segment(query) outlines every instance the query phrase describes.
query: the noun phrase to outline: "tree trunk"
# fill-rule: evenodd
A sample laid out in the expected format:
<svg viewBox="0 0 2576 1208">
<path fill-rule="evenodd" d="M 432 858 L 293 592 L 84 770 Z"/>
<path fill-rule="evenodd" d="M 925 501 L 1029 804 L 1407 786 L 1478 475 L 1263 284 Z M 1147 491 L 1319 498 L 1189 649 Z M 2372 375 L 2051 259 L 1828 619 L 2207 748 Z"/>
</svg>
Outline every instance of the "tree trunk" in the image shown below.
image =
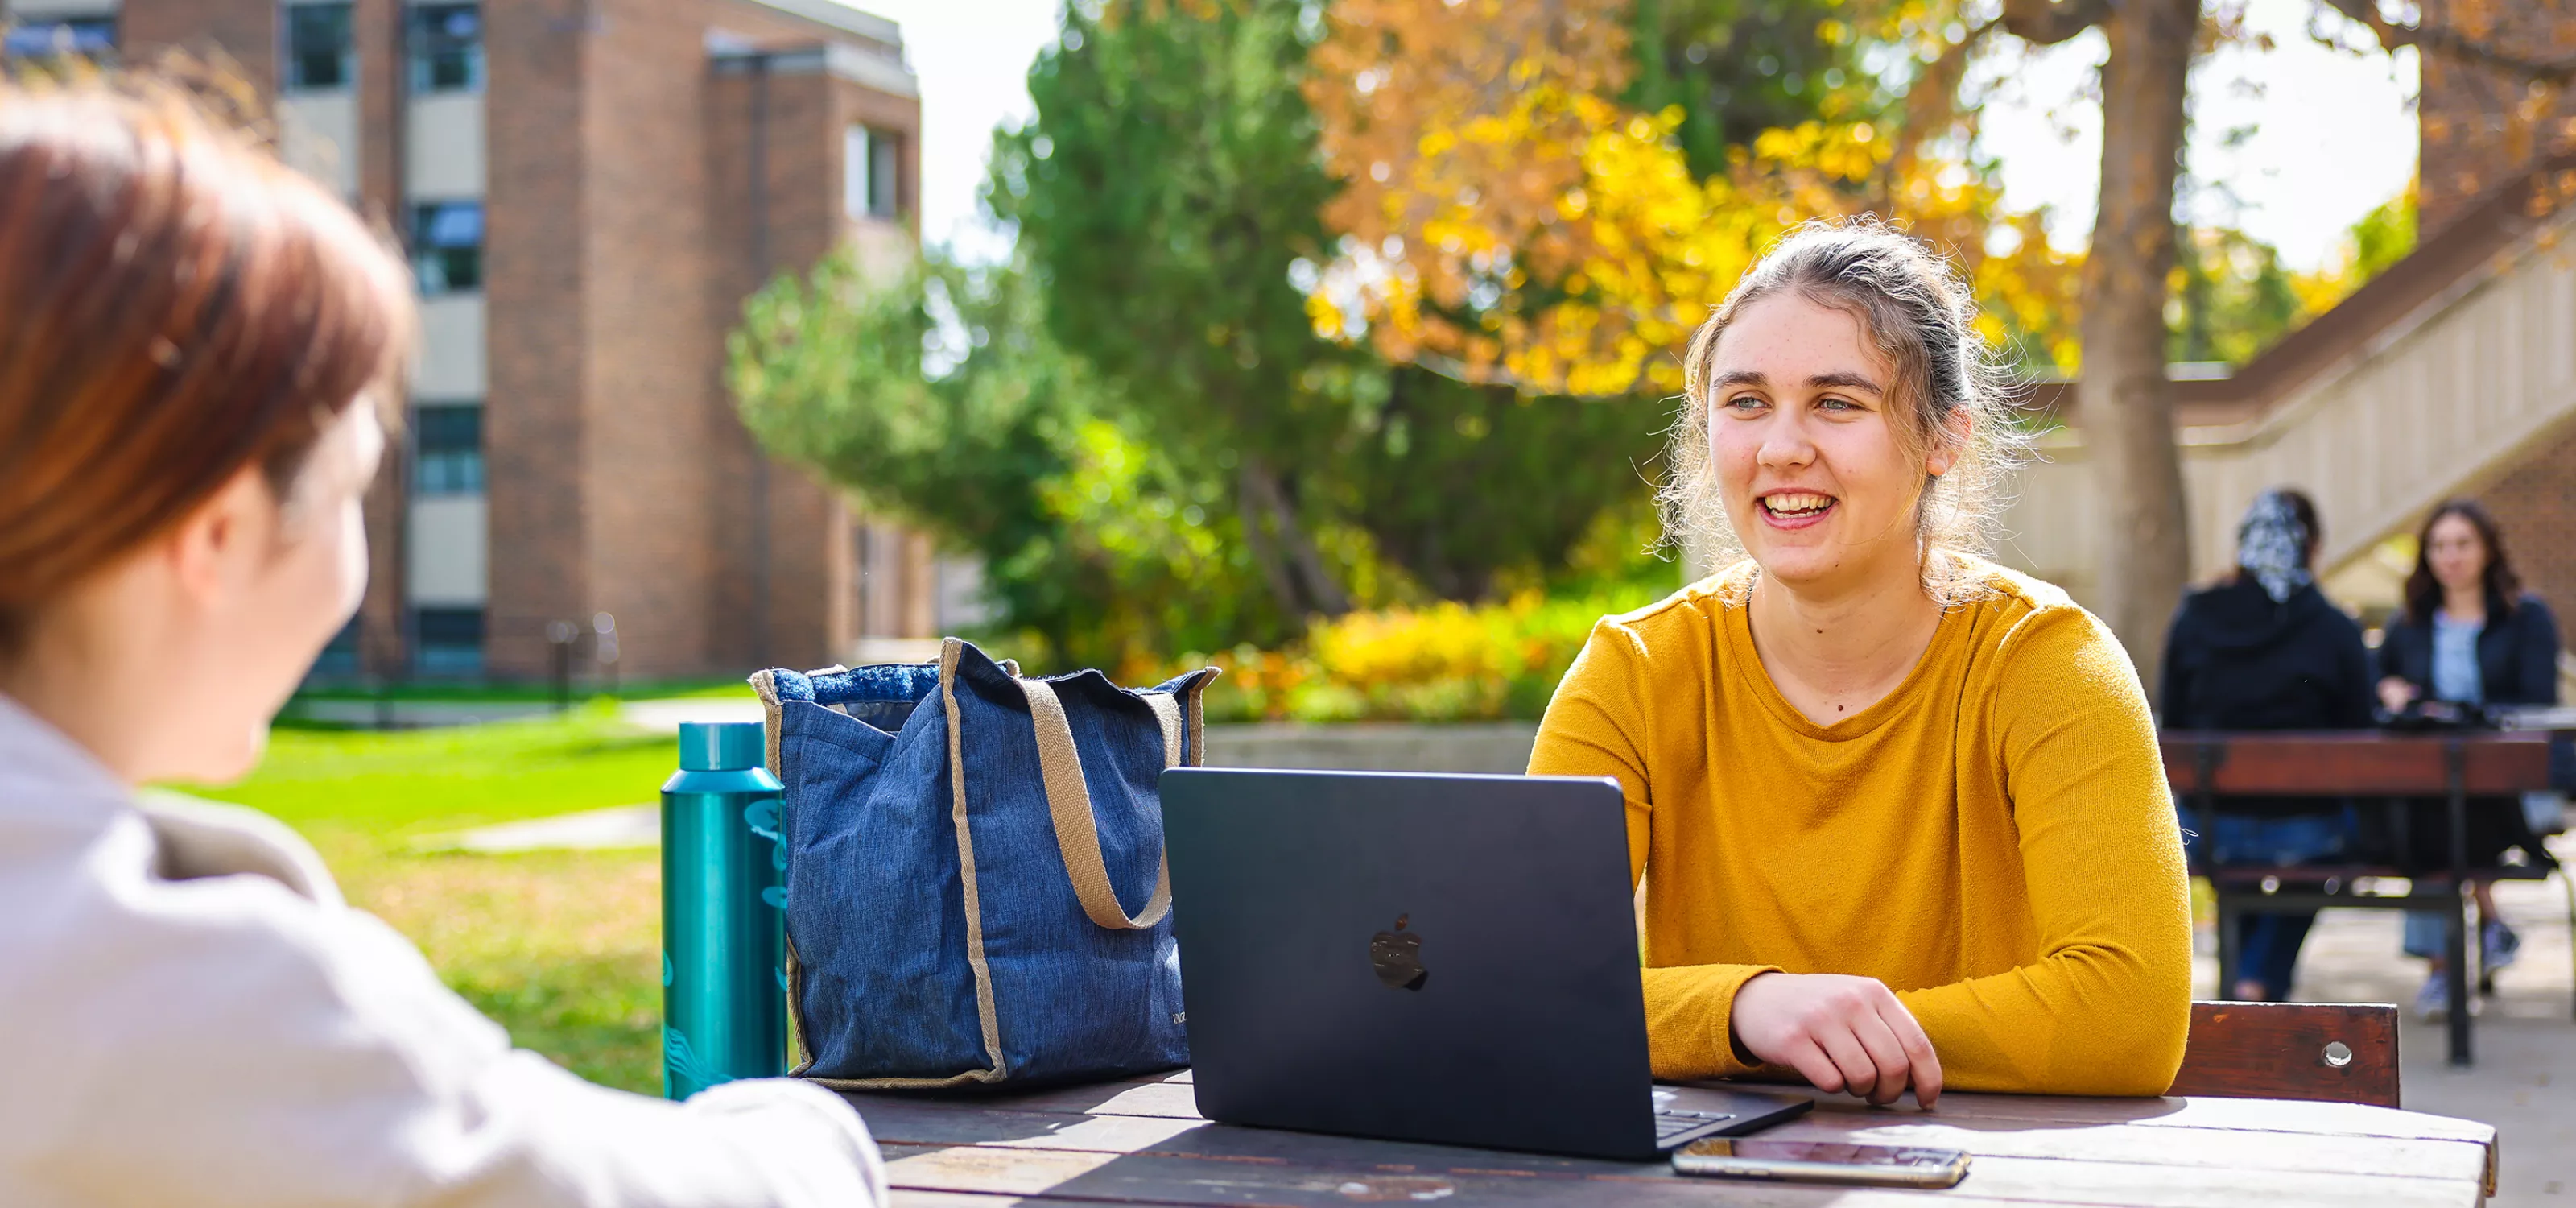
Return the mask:
<svg viewBox="0 0 2576 1208">
<path fill-rule="evenodd" d="M 1293 620 L 1311 615 L 1338 616 L 1351 611 L 1348 596 L 1323 563 L 1319 550 L 1303 528 L 1277 474 L 1258 458 L 1246 456 L 1240 465 L 1238 493 L 1249 540 L 1273 591 Z M 1266 519 L 1269 531 L 1261 531 Z"/>
<path fill-rule="evenodd" d="M 2174 392 L 2165 371 L 2167 280 L 2175 261 L 2174 193 L 2184 129 L 2187 82 L 2199 16 L 2199 0 L 2128 0 L 2103 23 L 2110 51 L 2102 72 L 2104 127 L 2099 210 L 2085 269 L 2078 418 L 2101 499 L 2097 593 L 2105 617 L 2148 683 L 2155 683 L 2165 630 L 2189 574 L 2188 529 L 2174 425 Z"/>
<path fill-rule="evenodd" d="M 1239 519 L 1247 546 L 1278 608 L 1288 624 L 1294 626 L 1302 622 L 1305 612 L 1299 593 L 1265 523 L 1267 517 L 1260 503 L 1259 474 L 1254 460 L 1246 458 L 1240 465 L 1235 493 Z"/>
</svg>

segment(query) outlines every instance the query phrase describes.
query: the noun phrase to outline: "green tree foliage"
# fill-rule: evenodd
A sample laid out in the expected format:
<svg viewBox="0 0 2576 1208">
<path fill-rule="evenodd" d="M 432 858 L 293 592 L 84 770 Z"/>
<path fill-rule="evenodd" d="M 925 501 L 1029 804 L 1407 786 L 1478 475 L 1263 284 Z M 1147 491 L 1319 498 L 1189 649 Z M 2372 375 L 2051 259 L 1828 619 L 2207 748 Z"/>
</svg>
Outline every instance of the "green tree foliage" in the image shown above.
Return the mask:
<svg viewBox="0 0 2576 1208">
<path fill-rule="evenodd" d="M 2347 231 L 2348 254 L 2328 272 L 2349 281 L 2345 292 L 2372 278 L 2415 250 L 2418 240 L 2418 189 L 2411 184 L 2404 193 L 2376 207 Z"/>
<path fill-rule="evenodd" d="M 868 282 L 846 252 L 829 257 L 804 278 L 783 277 L 751 299 L 730 347 L 729 382 L 746 423 L 765 447 L 812 466 L 871 510 L 925 528 L 950 548 L 980 556 L 1002 629 L 1036 636 L 1060 662 L 1116 665 L 1141 652 L 1215 646 L 1248 629 L 1277 626 L 1219 508 L 1222 495 L 1122 425 L 1087 366 L 1052 344 L 1027 276 L 1015 267 L 976 274 L 932 259 L 896 283 Z"/>
<path fill-rule="evenodd" d="M 1070 5 L 1061 41 L 1041 54 L 1027 78 L 1037 120 L 996 140 L 988 202 L 1016 226 L 1024 254 L 1037 269 L 1051 332 L 1114 382 L 1158 445 L 1191 465 L 1226 470 L 1231 503 L 1281 611 L 1291 615 L 1345 611 L 1347 568 L 1330 566 L 1312 530 L 1324 520 L 1314 473 L 1328 466 L 1350 423 L 1347 410 L 1302 385 L 1301 371 L 1331 354 L 1314 339 L 1303 296 L 1287 281 L 1290 262 L 1317 253 L 1325 239 L 1316 213 L 1335 187 L 1317 166 L 1311 118 L 1296 88 L 1313 20 L 1299 4 L 1211 4 L 1201 13 L 1113 4 L 1101 13 Z"/>
<path fill-rule="evenodd" d="M 1558 566 L 1603 509 L 1647 499 L 1637 465 L 1652 454 L 1667 411 L 1659 404 L 1537 399 L 1465 384 L 1316 337 L 1296 275 L 1310 270 L 1327 237 L 1317 211 L 1342 186 L 1320 168 L 1314 119 L 1299 89 L 1310 44 L 1323 29 L 1314 9 L 1294 4 L 1110 5 L 1094 17 L 1075 7 L 1059 45 L 1043 54 L 1029 75 L 1037 120 L 997 140 L 989 202 L 1018 226 L 1023 252 L 1039 270 L 1051 332 L 1101 370 L 1155 446 L 1196 471 L 1220 476 L 1238 528 L 1282 615 L 1300 618 L 1418 589 L 1441 598 L 1483 599 L 1501 574 Z M 1393 564 L 1393 579 L 1372 575 L 1371 556 Z"/>
<path fill-rule="evenodd" d="M 747 302 L 744 323 L 730 337 L 729 382 L 748 425 L 763 444 L 826 471 L 872 510 L 992 549 L 1013 548 L 1044 535 L 1037 484 L 1066 470 L 1065 437 L 1091 388 L 1075 364 L 1017 321 L 1033 305 L 1007 273 L 983 289 L 954 267 L 925 262 L 897 283 L 870 282 L 845 249 L 825 259 L 804 280 L 784 276 Z M 958 363 L 936 380 L 924 374 L 925 349 L 942 342 L 934 307 L 952 307 L 965 349 L 943 350 Z"/>
<path fill-rule="evenodd" d="M 1640 554 L 1651 523 L 1651 461 L 1672 412 L 1667 399 L 1574 400 L 1467 383 L 1316 335 L 1300 279 L 1331 253 L 1319 212 L 1345 185 L 1324 172 L 1302 84 L 1322 5 L 1252 0 L 1108 0 L 1070 7 L 1063 36 L 1030 71 L 1035 121 L 997 137 L 986 199 L 1019 233 L 1015 263 L 979 273 L 931 259 L 902 280 L 866 282 L 846 255 L 755 296 L 732 343 L 730 381 L 753 433 L 773 452 L 813 466 L 872 510 L 921 527 L 982 560 L 1000 629 L 1041 639 L 1053 661 L 1130 667 L 1173 652 L 1281 642 L 1345 607 L 1438 598 L 1475 600 L 1565 577 L 1603 578 L 1602 549 Z M 1734 140 L 1822 95 L 1844 52 L 1805 45 L 1831 0 L 1650 0 L 1638 20 L 1670 23 L 1673 101 Z M 1766 81 L 1733 94 L 1711 86 L 1737 63 Z M 1761 55 L 1781 55 L 1779 73 L 1760 72 Z"/>
<path fill-rule="evenodd" d="M 1622 101 L 1643 112 L 1658 112 L 1677 105 L 1685 115 L 1675 134 L 1694 173 L 1704 178 L 1725 172 L 1728 149 L 1746 146 L 1763 129 L 1792 127 L 1819 116 L 1852 116 L 1859 107 L 1877 104 L 1873 82 L 1858 64 L 1851 6 L 1840 0 L 1633 0 L 1630 47 L 1637 71 Z M 1845 112 L 1825 114 L 1829 104 Z"/>
<path fill-rule="evenodd" d="M 2178 234 L 2174 288 L 2168 304 L 2168 360 L 2183 362 L 2216 362 L 2239 367 L 2309 318 L 2292 272 L 2281 264 L 2277 249 L 2238 230 L 2223 228 L 2188 228 Z"/>
<path fill-rule="evenodd" d="M 2372 210 L 2348 228 L 2341 247 L 2316 271 L 2295 271 L 2282 266 L 2278 250 L 2240 231 L 2223 228 L 2198 228 L 2181 231 L 2167 312 L 2169 360 L 2192 362 L 2217 362 L 2238 368 L 2316 316 L 2322 314 L 2414 250 L 2416 242 L 2416 193 L 2411 189 Z"/>
<path fill-rule="evenodd" d="M 1503 387 L 1465 384 L 1416 366 L 1371 367 L 1361 380 L 1374 402 L 1364 412 L 1365 430 L 1341 464 L 1350 486 L 1349 504 L 1384 553 L 1440 599 L 1477 600 L 1494 595 L 1498 577 L 1523 568 L 1538 570 L 1542 579 L 1563 577 L 1569 554 L 1607 510 L 1626 503 L 1639 512 L 1650 512 L 1648 477 L 1674 413 L 1667 400 L 1602 400 L 1528 395 Z M 1636 540 L 1630 552 L 1644 551 L 1648 540 Z"/>
</svg>

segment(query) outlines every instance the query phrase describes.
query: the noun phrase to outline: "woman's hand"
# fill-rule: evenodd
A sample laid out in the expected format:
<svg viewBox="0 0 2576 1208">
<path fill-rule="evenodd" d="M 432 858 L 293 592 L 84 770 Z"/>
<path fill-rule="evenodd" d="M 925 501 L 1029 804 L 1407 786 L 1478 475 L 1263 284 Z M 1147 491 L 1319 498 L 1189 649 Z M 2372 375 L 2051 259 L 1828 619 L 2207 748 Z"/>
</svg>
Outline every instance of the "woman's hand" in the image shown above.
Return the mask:
<svg viewBox="0 0 2576 1208">
<path fill-rule="evenodd" d="M 1747 1052 L 1767 1063 L 1791 1067 L 1818 1089 L 1830 1093 L 1847 1091 L 1876 1105 L 1893 1104 L 1910 1085 L 1921 1107 L 1930 1108 L 1940 1095 L 1942 1075 L 1934 1048 L 1912 1014 L 1880 980 L 1866 977 L 1827 974 L 1801 975 L 1767 972 L 1746 981 L 1733 997 L 1731 1036 Z"/>
<path fill-rule="evenodd" d="M 2384 708 L 2391 713 L 2401 712 L 2418 694 L 2413 684 L 2401 677 L 2391 676 L 2382 679 L 2377 686 L 2378 696 Z"/>
</svg>

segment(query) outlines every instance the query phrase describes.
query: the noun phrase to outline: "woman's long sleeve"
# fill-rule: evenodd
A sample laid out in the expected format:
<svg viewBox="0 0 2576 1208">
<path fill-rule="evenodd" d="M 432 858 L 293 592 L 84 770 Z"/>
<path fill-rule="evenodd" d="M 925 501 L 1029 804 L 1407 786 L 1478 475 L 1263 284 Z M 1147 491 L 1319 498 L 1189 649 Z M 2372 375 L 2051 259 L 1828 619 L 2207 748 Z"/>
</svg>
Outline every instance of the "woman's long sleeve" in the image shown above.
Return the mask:
<svg viewBox="0 0 2576 1208">
<path fill-rule="evenodd" d="M 2091 617 L 2063 613 L 2035 625 L 2013 646 L 1996 719 L 2008 768 L 2030 912 L 2039 937 L 2037 958 L 2007 972 L 1899 994 L 1935 1044 L 1948 1085 L 1960 1089 L 2108 1095 L 2152 1095 L 2164 1091 L 2180 1064 L 2188 1030 L 2191 970 L 2189 884 L 2156 734 L 2125 655 Z"/>
<path fill-rule="evenodd" d="M 1598 625 L 1562 682 L 1541 723 L 1528 770 L 1537 775 L 1608 776 L 1618 779 L 1625 795 L 1632 887 L 1642 882 L 1649 854 L 1653 804 L 1645 750 L 1652 725 L 1645 665 L 1634 634 L 1614 625 Z M 1642 972 L 1653 1073 L 1666 1079 L 1726 1077 L 1753 1070 L 1737 1053 L 1731 1034 L 1732 1002 L 1743 983 L 1777 966 L 1751 962 L 1656 966 L 1649 942 Z"/>
</svg>

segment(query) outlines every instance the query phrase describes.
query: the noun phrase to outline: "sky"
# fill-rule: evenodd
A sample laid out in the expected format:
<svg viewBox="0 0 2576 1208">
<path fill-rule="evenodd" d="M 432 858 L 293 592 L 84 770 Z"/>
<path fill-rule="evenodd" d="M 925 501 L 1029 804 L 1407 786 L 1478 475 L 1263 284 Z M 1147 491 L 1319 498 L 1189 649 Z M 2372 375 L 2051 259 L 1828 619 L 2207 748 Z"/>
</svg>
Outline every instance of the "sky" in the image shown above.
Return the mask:
<svg viewBox="0 0 2576 1208">
<path fill-rule="evenodd" d="M 1063 0 L 857 0 L 851 5 L 899 23 L 907 58 L 917 77 L 923 110 L 922 183 L 923 235 L 928 242 L 947 244 L 974 260 L 989 262 L 1007 256 L 1010 242 L 982 212 L 979 197 L 995 126 L 1022 124 L 1035 114 L 1025 87 L 1026 72 L 1042 47 L 1056 39 Z"/>
<path fill-rule="evenodd" d="M 2414 55 L 2354 54 L 2320 46 L 2307 33 L 2316 0 L 2246 0 L 2246 28 L 2274 39 L 2272 51 L 2230 46 L 2202 60 L 2193 79 L 2194 123 L 2188 161 L 2196 178 L 2226 186 L 2202 190 L 2193 201 L 2197 219 L 2235 225 L 2280 248 L 2289 267 L 2314 268 L 2335 253 L 2342 234 L 2357 218 L 2401 191 L 2414 172 L 2417 140 L 2411 101 L 2415 88 Z M 1033 113 L 1024 84 L 1027 67 L 1059 30 L 1061 0 L 858 0 L 856 6 L 899 22 L 923 100 L 922 203 L 924 236 L 982 262 L 1006 256 L 1010 239 L 982 213 L 978 195 L 995 125 L 1024 123 Z M 1999 56 L 1986 69 L 1997 87 L 1982 111 L 1983 147 L 1998 157 L 2006 202 L 2016 208 L 2050 206 L 2052 241 L 2078 247 L 2090 224 L 2098 177 L 2099 107 L 2079 98 L 2104 51 L 2098 32 L 2057 47 Z"/>
<path fill-rule="evenodd" d="M 2231 45 L 2201 60 L 2192 79 L 2192 126 L 2187 162 L 2195 179 L 2225 186 L 2202 190 L 2193 201 L 2195 221 L 2239 227 L 2280 249 L 2290 267 L 2313 268 L 2333 254 L 2352 222 L 2402 191 L 2414 174 L 2418 140 L 2412 101 L 2416 89 L 2415 54 L 2354 53 L 2321 46 L 2307 31 L 2315 0 L 2248 0 L 2247 32 L 2271 35 L 2273 50 Z M 2098 189 L 2099 105 L 2076 99 L 2105 55 L 2099 31 L 2036 53 L 2004 52 L 1985 68 L 2008 81 L 1982 110 L 1984 146 L 1999 157 L 2006 201 L 2017 208 L 2051 206 L 2051 241 L 2066 247 L 2083 243 Z M 2348 45 L 2362 45 L 2367 36 L 2338 17 L 2330 17 Z"/>
</svg>

